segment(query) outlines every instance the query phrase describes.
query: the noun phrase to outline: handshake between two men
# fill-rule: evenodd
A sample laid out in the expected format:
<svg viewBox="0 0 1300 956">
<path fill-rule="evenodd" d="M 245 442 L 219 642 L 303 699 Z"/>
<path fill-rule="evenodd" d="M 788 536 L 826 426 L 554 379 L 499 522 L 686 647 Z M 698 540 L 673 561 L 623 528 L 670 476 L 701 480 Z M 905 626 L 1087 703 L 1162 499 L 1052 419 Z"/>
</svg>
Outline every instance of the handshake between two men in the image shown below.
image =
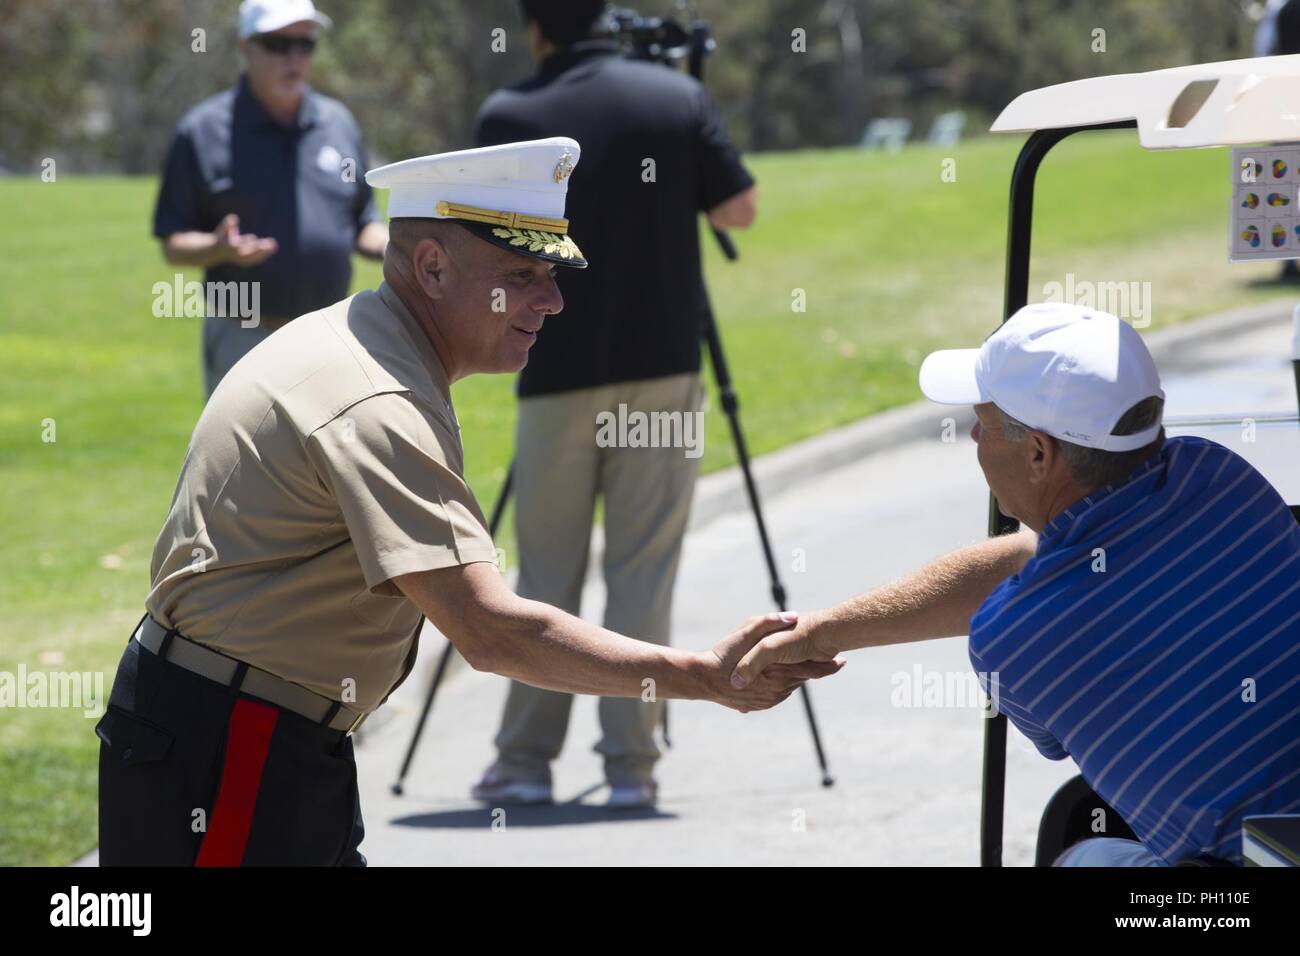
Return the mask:
<svg viewBox="0 0 1300 956">
<path fill-rule="evenodd" d="M 833 656 L 754 663 L 765 639 L 797 626 L 798 616 L 790 613 L 754 616 L 707 652 L 655 645 L 610 631 L 544 603 L 517 596 L 493 565 L 482 562 L 400 576 L 393 581 L 455 646 L 471 667 L 560 692 L 615 697 L 709 700 L 742 712 L 771 708 L 787 698 L 806 681 L 836 673 L 844 664 Z M 746 681 L 737 681 L 735 670 L 749 654 Z"/>
<path fill-rule="evenodd" d="M 561 692 L 616 697 L 710 700 L 743 712 L 771 708 L 787 698 L 806 681 L 836 673 L 845 665 L 837 654 L 852 649 L 966 634 L 971 616 L 1000 580 L 1018 572 L 1033 554 L 1037 536 L 1024 532 L 988 540 L 954 552 L 897 581 L 832 607 L 802 615 L 773 613 L 752 618 L 705 653 L 657 645 L 619 635 L 546 604 L 522 598 L 513 592 L 493 565 L 483 562 L 396 577 L 395 583 L 454 645 L 472 667 Z"/>
</svg>

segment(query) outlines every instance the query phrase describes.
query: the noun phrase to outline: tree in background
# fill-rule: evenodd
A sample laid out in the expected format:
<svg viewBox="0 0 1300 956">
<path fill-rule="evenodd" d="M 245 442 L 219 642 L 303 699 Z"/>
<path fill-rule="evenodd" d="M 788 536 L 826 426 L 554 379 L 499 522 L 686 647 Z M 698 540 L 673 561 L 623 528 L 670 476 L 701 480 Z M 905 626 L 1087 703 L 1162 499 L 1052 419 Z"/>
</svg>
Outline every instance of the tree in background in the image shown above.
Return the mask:
<svg viewBox="0 0 1300 956">
<path fill-rule="evenodd" d="M 704 0 L 694 6 L 713 26 L 719 49 L 708 61 L 706 80 L 740 146 L 753 151 L 855 144 L 872 116 L 909 116 L 919 131 L 943 110 L 966 109 L 976 130 L 1023 90 L 1088 76 L 1139 71 L 1248 55 L 1256 5 L 1239 0 Z M 28 170 L 50 155 L 75 170 L 157 171 L 175 122 L 191 105 L 231 84 L 240 70 L 235 35 L 237 0 L 0 0 L 0 166 Z M 490 91 L 532 71 L 517 0 L 319 0 L 336 24 L 319 50 L 313 81 L 321 91 L 342 98 L 359 118 L 376 159 L 397 158 L 468 146 L 478 105 Z M 670 0 L 623 1 L 645 15 L 682 16 Z"/>
</svg>

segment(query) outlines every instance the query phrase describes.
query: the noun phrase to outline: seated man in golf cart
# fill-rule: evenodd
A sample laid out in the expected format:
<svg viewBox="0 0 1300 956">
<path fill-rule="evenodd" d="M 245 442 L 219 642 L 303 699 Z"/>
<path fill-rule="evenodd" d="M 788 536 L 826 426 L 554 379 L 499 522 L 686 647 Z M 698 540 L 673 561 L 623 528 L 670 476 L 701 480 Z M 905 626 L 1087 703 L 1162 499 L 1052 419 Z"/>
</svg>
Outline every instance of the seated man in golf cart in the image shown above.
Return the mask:
<svg viewBox="0 0 1300 956">
<path fill-rule="evenodd" d="M 1069 304 L 1037 304 L 1022 308 L 978 349 L 936 352 L 921 365 L 921 389 L 938 403 L 975 405 L 978 460 L 1001 511 L 1030 528 L 952 552 L 906 578 L 822 611 L 803 614 L 796 630 L 767 636 L 739 662 L 732 681 L 741 687 L 770 664 L 829 659 L 850 649 L 970 634 L 970 658 L 996 705 L 1050 759 L 1074 758 L 1089 786 L 1121 815 L 1141 841 L 1097 837 L 1074 845 L 1056 862 L 1067 865 L 1164 865 L 1204 856 L 1238 862 L 1243 816 L 1298 811 L 1300 798 L 1300 526 L 1268 481 L 1235 452 L 1200 437 L 1166 438 L 1161 424 L 1164 395 L 1154 363 L 1139 334 L 1113 315 Z"/>
</svg>

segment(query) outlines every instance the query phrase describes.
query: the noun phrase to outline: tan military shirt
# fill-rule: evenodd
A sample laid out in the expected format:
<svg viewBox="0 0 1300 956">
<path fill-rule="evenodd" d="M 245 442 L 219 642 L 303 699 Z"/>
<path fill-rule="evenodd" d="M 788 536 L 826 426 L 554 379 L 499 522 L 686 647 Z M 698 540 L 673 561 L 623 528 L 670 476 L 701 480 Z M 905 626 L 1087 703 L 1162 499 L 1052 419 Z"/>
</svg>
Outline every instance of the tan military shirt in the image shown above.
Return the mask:
<svg viewBox="0 0 1300 956">
<path fill-rule="evenodd" d="M 390 579 L 408 573 L 495 559 L 495 550 L 480 508 L 463 478 L 463 451 L 445 372 L 427 336 L 390 287 L 383 285 L 286 324 L 250 353 L 219 383 L 194 430 L 168 515 L 153 552 L 148 610 L 157 621 L 204 645 L 367 713 L 377 707 L 406 673 L 422 616 Z"/>
</svg>

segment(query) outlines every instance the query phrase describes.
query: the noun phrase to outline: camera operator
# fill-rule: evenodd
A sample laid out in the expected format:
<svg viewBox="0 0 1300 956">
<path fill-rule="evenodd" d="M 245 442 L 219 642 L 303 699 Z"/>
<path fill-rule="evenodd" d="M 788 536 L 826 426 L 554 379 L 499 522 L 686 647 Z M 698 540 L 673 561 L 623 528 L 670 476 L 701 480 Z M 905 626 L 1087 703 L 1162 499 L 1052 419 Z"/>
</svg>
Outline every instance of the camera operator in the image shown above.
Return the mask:
<svg viewBox="0 0 1300 956">
<path fill-rule="evenodd" d="M 574 238 L 588 253 L 592 268 L 557 273 L 565 311 L 546 323 L 519 378 L 515 476 L 520 595 L 579 613 L 596 499 L 604 499 L 605 627 L 668 643 L 672 594 L 702 449 L 677 447 L 614 447 L 599 438 L 598 420 L 622 414 L 671 412 L 696 423 L 702 422 L 701 341 L 708 302 L 700 262 L 698 214 L 703 211 L 717 228 L 747 228 L 756 218 L 756 189 L 701 83 L 674 68 L 624 57 L 616 40 L 600 37 L 605 3 L 588 0 L 521 0 L 530 46 L 539 68 L 535 76 L 490 96 L 478 114 L 478 145 L 563 135 L 581 143 L 583 164 L 573 172 L 567 197 Z M 573 697 L 513 682 L 496 742 L 498 757 L 473 790 L 474 797 L 492 804 L 549 802 L 552 798 L 551 762 L 561 753 Z M 601 753 L 612 807 L 652 807 L 658 794 L 653 771 L 660 754 L 654 735 L 663 707 L 649 687 L 641 699 L 600 699 Z"/>
</svg>

